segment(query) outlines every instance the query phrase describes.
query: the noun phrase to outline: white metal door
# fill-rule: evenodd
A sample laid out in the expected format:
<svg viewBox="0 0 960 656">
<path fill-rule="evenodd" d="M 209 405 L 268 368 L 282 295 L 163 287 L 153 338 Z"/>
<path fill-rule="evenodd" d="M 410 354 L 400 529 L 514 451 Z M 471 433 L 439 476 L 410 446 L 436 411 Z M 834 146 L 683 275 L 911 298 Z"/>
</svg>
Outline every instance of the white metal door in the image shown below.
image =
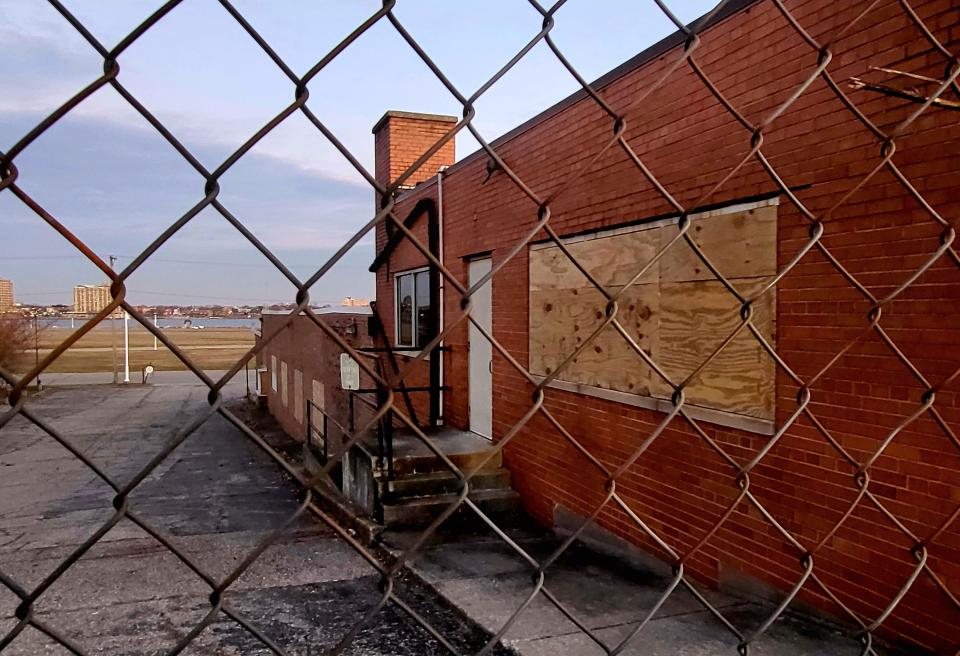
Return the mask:
<svg viewBox="0 0 960 656">
<path fill-rule="evenodd" d="M 488 438 L 492 437 L 492 348 L 490 343 L 471 321 L 469 325 L 469 396 L 470 430 Z M 491 291 L 492 283 L 488 280 L 472 297 L 472 317 L 492 336 L 492 298 Z M 470 260 L 468 272 L 469 286 L 473 285 L 491 270 L 491 258 Z"/>
</svg>

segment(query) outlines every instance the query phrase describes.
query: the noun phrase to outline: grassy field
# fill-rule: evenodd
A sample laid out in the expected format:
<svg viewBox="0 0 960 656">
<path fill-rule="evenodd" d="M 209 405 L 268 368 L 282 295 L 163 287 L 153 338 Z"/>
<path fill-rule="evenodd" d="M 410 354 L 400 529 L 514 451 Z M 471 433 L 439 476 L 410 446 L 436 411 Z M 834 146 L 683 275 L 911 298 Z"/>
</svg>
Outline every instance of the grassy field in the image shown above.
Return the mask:
<svg viewBox="0 0 960 656">
<path fill-rule="evenodd" d="M 224 328 L 195 330 L 180 328 L 168 328 L 163 331 L 170 340 L 183 350 L 194 363 L 206 370 L 222 370 L 232 367 L 254 343 L 254 333 L 247 328 Z M 109 326 L 96 328 L 82 338 L 55 361 L 46 371 L 52 372 L 92 372 L 112 370 L 112 334 Z M 153 350 L 154 338 L 145 328 L 130 326 L 130 374 L 138 373 L 149 363 L 157 370 L 181 370 L 187 368 L 162 342 L 158 342 L 157 350 Z M 39 334 L 40 359 L 73 333 L 70 329 L 48 329 Z M 123 367 L 123 325 L 118 321 L 116 335 L 118 369 Z M 18 365 L 24 371 L 34 363 L 34 349 L 29 349 Z"/>
</svg>

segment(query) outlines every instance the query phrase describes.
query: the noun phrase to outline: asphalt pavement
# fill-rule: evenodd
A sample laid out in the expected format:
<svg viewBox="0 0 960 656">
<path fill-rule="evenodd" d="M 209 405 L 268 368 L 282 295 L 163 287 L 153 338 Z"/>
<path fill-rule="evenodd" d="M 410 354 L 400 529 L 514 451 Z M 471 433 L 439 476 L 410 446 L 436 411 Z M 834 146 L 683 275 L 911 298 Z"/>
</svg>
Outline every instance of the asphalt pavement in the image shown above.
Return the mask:
<svg viewBox="0 0 960 656">
<path fill-rule="evenodd" d="M 645 561 L 576 543 L 549 567 L 545 588 L 606 646 L 596 643 L 542 594 L 537 594 L 504 636 L 503 644 L 520 656 L 602 655 L 628 637 L 623 654 L 709 656 L 737 653 L 735 638 L 691 593 L 679 586 L 646 625 L 640 625 L 669 583 L 669 577 Z M 158 466 L 131 494 L 129 507 L 219 582 L 268 534 L 285 523 L 298 506 L 298 487 L 263 451 L 224 418 L 215 414 Z M 157 541 L 128 520 L 122 520 L 41 595 L 33 607 L 36 617 L 78 643 L 84 654 L 134 656 L 165 654 L 210 612 L 210 587 Z M 234 609 L 290 656 L 312 656 L 327 652 L 381 597 L 379 576 L 350 546 L 314 517 L 305 513 L 229 589 L 224 597 Z M 33 424 L 19 416 L 0 431 L 0 571 L 31 591 L 113 515 L 113 491 L 80 461 Z M 28 402 L 29 410 L 68 437 L 114 480 L 125 484 L 182 428 L 207 408 L 207 390 L 188 372 L 169 372 L 149 385 L 97 385 L 71 374 Z M 426 541 L 401 589 L 405 599 L 464 654 L 474 653 L 522 607 L 534 588 L 532 568 L 504 540 L 476 522 L 451 522 Z M 862 651 L 856 638 L 832 625 L 787 612 L 750 649 L 757 656 L 855 655 Z M 448 654 L 439 643 L 394 606 L 388 606 L 351 640 L 347 655 L 389 656 Z M 236 655 L 272 653 L 248 632 L 222 614 L 182 653 Z M 773 612 L 773 603 L 704 589 L 700 592 L 747 636 Z M 504 527 L 513 542 L 540 560 L 557 548 L 562 538 L 521 518 Z M 5 656 L 67 653 L 40 632 L 28 627 L 2 651 Z M 14 614 L 20 599 L 0 584 L 0 644 L 17 623 Z M 386 532 L 382 547 L 398 554 L 418 538 L 418 530 Z M 295 459 L 296 444 L 264 428 L 259 426 L 276 446 Z M 225 398 L 237 400 L 246 392 L 242 374 L 224 389 Z"/>
<path fill-rule="evenodd" d="M 282 525 L 298 506 L 296 486 L 266 455 L 224 418 L 216 414 L 164 460 L 130 497 L 130 507 L 215 579 L 222 580 L 270 531 Z M 76 642 L 87 655 L 142 656 L 166 653 L 210 612 L 210 587 L 144 530 L 124 518 L 35 601 L 34 616 Z M 314 517 L 303 515 L 224 594 L 230 605 L 291 656 L 326 653 L 380 597 L 379 579 L 372 567 Z M 20 415 L 0 431 L 0 571 L 31 591 L 113 515 L 113 491 L 68 451 Z M 50 389 L 28 401 L 29 410 L 67 436 L 115 481 L 126 483 L 182 428 L 206 408 L 206 388 L 183 380 L 177 384 L 140 386 L 91 385 Z M 345 653 L 394 656 L 448 653 L 395 606 L 389 606 L 358 634 Z M 272 654 L 253 636 L 222 614 L 183 654 Z M 68 653 L 40 632 L 28 626 L 3 650 L 4 656 Z M 413 594 L 410 603 L 449 635 L 461 630 L 460 618 L 432 597 Z M 21 600 L 0 584 L 0 643 L 17 624 L 14 612 Z M 242 379 L 225 390 L 227 396 L 238 397 L 244 393 Z"/>
</svg>

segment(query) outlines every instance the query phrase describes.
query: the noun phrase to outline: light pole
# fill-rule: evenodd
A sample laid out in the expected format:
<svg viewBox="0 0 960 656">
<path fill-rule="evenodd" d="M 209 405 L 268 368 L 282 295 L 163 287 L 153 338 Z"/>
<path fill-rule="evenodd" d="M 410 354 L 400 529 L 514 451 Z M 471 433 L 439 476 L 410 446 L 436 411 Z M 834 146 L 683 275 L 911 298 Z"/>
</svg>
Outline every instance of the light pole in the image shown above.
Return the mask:
<svg viewBox="0 0 960 656">
<path fill-rule="evenodd" d="M 158 342 L 156 334 L 154 334 L 154 350 L 156 351 L 158 348 Z M 155 329 L 157 328 L 157 315 L 158 314 L 154 313 L 154 318 L 153 316 Z"/>
<path fill-rule="evenodd" d="M 129 315 L 125 310 L 124 312 L 124 383 L 130 383 L 129 347 L 129 329 L 128 323 Z"/>
<path fill-rule="evenodd" d="M 115 312 L 113 310 L 110 314 L 111 336 L 112 363 L 113 377 L 113 384 L 118 384 L 117 352 L 116 335 L 115 316 Z M 116 256 L 110 255 L 109 258 L 111 270 L 114 270 L 114 264 L 117 258 Z"/>
</svg>

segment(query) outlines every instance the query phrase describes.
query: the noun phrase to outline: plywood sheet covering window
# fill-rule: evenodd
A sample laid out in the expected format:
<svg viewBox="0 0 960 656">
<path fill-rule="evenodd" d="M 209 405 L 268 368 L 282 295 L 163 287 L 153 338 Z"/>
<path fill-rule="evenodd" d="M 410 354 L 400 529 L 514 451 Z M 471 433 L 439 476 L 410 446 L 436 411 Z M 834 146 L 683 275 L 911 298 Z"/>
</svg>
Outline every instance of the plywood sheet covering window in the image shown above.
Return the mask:
<svg viewBox="0 0 960 656">
<path fill-rule="evenodd" d="M 738 303 L 718 280 L 665 283 L 661 286 L 660 342 L 665 346 L 658 351 L 657 363 L 673 381 L 682 381 L 704 362 L 741 323 Z M 686 390 L 686 400 L 696 405 L 766 419 L 773 419 L 775 363 L 745 326 L 741 331 L 697 377 Z M 772 295 L 766 293 L 753 308 L 753 323 L 769 343 L 773 344 L 775 307 Z M 760 286 L 758 279 L 731 279 L 737 290 L 751 292 Z"/>
<path fill-rule="evenodd" d="M 314 406 L 322 412 L 325 410 L 325 404 L 324 383 L 313 378 L 312 383 L 312 395 L 311 399 Z M 323 418 L 315 415 L 314 414 L 313 421 L 316 425 L 313 428 L 318 435 L 324 436 L 323 428 L 324 424 Z"/>
<path fill-rule="evenodd" d="M 294 407 L 293 412 L 295 421 L 302 424 L 304 408 L 303 381 L 302 371 L 295 369 L 294 372 Z"/>
<path fill-rule="evenodd" d="M 567 356 L 605 322 L 606 300 L 595 288 L 580 288 L 531 291 L 530 336 L 531 361 L 534 372 L 546 375 L 556 370 Z M 561 379 L 588 385 L 651 396 L 656 383 L 652 373 L 620 333 L 613 326 L 607 326 L 586 349 L 563 370 Z M 657 335 L 656 317 L 659 312 L 659 294 L 656 285 L 645 284 L 632 286 L 620 301 L 617 316 L 624 328 L 639 347 L 650 353 Z"/>
<path fill-rule="evenodd" d="M 777 206 L 773 205 L 739 212 L 729 213 L 717 210 L 699 215 L 692 219 L 688 234 L 715 267 L 728 279 L 770 276 L 776 274 L 776 238 Z M 660 281 L 681 282 L 704 280 L 716 280 L 715 276 L 690 247 L 682 240 L 666 252 L 660 263 Z M 678 229 L 676 223 L 659 228 L 660 245 L 664 246 L 677 236 Z"/>
<path fill-rule="evenodd" d="M 675 383 L 685 379 L 740 325 L 738 302 L 681 238 L 618 300 L 617 318 L 636 346 L 646 352 Z M 607 301 L 557 245 L 536 246 L 530 250 L 529 343 L 530 371 L 546 376 L 556 371 L 567 357 L 605 322 Z M 738 210 L 718 210 L 693 217 L 689 234 L 717 269 L 743 294 L 749 297 L 776 273 L 776 205 Z M 686 388 L 688 404 L 763 419 L 773 419 L 775 363 L 746 327 Z M 669 398 L 671 388 L 647 365 L 614 326 L 608 324 L 590 345 L 564 368 L 557 379 L 586 386 L 658 398 Z M 566 243 L 566 248 L 595 279 L 614 294 L 649 264 L 658 250 L 677 236 L 677 222 L 666 221 L 639 228 L 612 231 Z M 773 345 L 775 334 L 775 290 L 770 290 L 754 304 L 754 326 Z"/>
</svg>

